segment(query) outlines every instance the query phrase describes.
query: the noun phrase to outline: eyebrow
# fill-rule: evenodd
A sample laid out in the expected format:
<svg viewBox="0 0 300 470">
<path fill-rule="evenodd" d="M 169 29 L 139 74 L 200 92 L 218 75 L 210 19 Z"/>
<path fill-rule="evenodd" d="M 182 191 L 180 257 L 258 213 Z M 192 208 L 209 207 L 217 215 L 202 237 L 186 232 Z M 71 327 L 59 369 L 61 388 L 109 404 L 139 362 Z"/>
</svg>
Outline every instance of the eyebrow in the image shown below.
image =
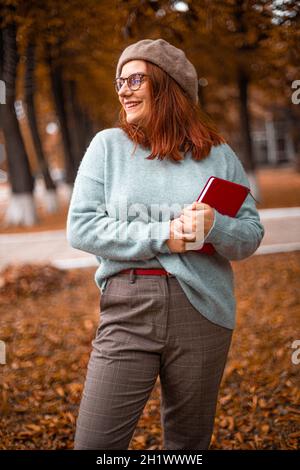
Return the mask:
<svg viewBox="0 0 300 470">
<path fill-rule="evenodd" d="M 144 76 L 145 72 L 134 72 L 130 74 L 126 77 L 123 77 L 121 76 L 117 78 L 122 78 L 123 79 L 127 78 L 132 75 L 137 74 L 143 74 Z"/>
</svg>

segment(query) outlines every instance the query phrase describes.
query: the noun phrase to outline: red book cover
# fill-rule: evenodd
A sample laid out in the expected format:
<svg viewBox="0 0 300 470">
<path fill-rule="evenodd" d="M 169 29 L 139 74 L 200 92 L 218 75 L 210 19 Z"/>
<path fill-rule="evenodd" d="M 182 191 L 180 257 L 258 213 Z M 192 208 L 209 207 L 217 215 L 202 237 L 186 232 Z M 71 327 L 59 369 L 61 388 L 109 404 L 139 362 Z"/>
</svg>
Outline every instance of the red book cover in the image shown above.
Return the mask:
<svg viewBox="0 0 300 470">
<path fill-rule="evenodd" d="M 231 217 L 235 217 L 247 196 L 250 191 L 248 187 L 226 180 L 213 176 L 210 176 L 196 201 L 205 203 L 216 209 L 220 213 Z M 216 251 L 211 243 L 206 243 L 199 249 L 190 251 L 196 251 L 200 253 L 212 254 Z"/>
</svg>

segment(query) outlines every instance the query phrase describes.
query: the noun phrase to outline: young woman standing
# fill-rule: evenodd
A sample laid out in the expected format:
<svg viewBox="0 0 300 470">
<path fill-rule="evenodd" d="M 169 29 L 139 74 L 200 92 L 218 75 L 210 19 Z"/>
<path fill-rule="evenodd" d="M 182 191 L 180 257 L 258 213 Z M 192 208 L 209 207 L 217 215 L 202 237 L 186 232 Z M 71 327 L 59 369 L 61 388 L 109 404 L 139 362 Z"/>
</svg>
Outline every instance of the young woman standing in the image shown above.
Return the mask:
<svg viewBox="0 0 300 470">
<path fill-rule="evenodd" d="M 194 202 L 208 179 L 212 175 L 248 186 L 249 182 L 241 163 L 231 148 L 212 126 L 204 123 L 198 104 L 198 82 L 196 70 L 183 52 L 162 39 L 145 39 L 129 46 L 122 52 L 117 65 L 115 85 L 121 107 L 119 127 L 102 130 L 92 140 L 81 162 L 75 183 L 67 221 L 67 236 L 72 247 L 95 254 L 100 264 L 94 277 L 101 292 L 101 317 L 92 348 L 76 429 L 75 449 L 127 449 L 141 413 L 159 375 L 162 398 L 161 411 L 165 449 L 207 449 L 211 439 L 219 388 L 235 323 L 235 303 L 233 275 L 230 260 L 244 259 L 254 253 L 261 241 L 264 233 L 253 199 L 248 195 L 235 218 L 223 215 L 208 205 Z M 211 255 L 198 251 L 204 242 L 213 244 L 216 251 Z"/>
</svg>

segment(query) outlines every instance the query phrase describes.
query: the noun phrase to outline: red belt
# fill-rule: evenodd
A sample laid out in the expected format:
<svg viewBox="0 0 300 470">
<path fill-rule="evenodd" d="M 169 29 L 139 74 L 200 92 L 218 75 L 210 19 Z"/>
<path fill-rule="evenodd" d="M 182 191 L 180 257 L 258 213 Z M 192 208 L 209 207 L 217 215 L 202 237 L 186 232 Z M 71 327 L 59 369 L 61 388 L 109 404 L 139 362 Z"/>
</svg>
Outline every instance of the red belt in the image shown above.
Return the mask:
<svg viewBox="0 0 300 470">
<path fill-rule="evenodd" d="M 159 269 L 161 268 L 155 269 L 151 269 L 133 268 L 125 269 L 119 272 L 122 273 L 129 273 L 133 270 L 134 270 L 134 274 L 147 275 L 164 275 L 171 276 L 171 273 L 168 272 L 164 269 Z"/>
</svg>

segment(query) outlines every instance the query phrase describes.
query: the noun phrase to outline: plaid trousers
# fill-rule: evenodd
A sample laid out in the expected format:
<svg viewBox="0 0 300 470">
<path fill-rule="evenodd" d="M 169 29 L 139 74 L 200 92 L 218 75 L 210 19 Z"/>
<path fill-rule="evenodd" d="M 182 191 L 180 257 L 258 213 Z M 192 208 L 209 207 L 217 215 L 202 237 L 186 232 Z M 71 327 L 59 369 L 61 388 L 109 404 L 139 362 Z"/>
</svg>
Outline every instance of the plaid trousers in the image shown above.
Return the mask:
<svg viewBox="0 0 300 470">
<path fill-rule="evenodd" d="M 135 275 L 132 269 L 130 273 L 118 273 L 110 278 L 100 299 L 100 322 L 92 346 L 85 383 L 77 420 L 74 449 L 95 449 L 100 450 L 127 449 L 140 416 L 159 375 L 161 388 L 161 414 L 164 446 L 165 450 L 203 450 L 209 447 L 213 429 L 218 393 L 231 341 L 233 331 L 213 323 L 207 319 L 189 302 L 176 277 L 148 275 Z"/>
</svg>

